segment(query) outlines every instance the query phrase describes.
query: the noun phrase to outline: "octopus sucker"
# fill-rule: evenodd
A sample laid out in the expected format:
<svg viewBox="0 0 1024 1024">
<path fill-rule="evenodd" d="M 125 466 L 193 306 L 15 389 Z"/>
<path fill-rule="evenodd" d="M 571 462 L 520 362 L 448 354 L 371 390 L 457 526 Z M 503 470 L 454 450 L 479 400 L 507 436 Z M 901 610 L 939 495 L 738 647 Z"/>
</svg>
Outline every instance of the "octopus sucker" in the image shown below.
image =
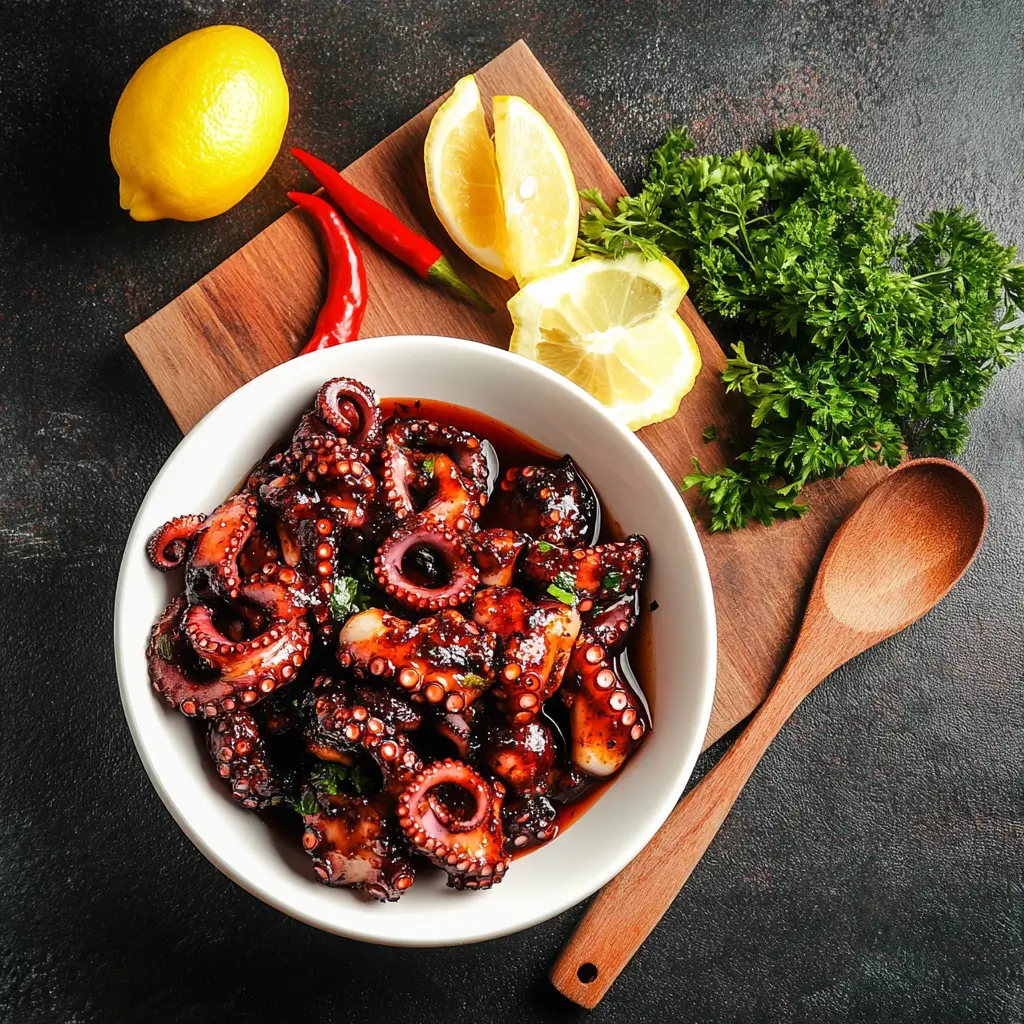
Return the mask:
<svg viewBox="0 0 1024 1024">
<path fill-rule="evenodd" d="M 504 789 L 500 782 L 490 783 L 472 768 L 460 761 L 447 759 L 430 765 L 419 772 L 399 796 L 397 810 L 398 821 L 407 839 L 415 849 L 448 874 L 448 885 L 454 888 L 487 888 L 501 881 L 509 863 L 501 819 Z M 457 807 L 437 791 L 443 786 L 461 790 L 463 807 Z"/>
<path fill-rule="evenodd" d="M 183 515 L 170 520 L 154 532 L 149 539 L 146 549 L 148 557 L 154 566 L 162 571 L 169 571 L 182 565 L 190 543 L 208 517 L 201 515 Z"/>
<path fill-rule="evenodd" d="M 564 810 L 617 772 L 651 729 L 646 704 L 631 672 L 626 645 L 637 624 L 650 553 L 642 536 L 613 541 L 601 530 L 601 508 L 590 484 L 569 456 L 556 460 L 529 440 L 478 413 L 426 400 L 386 400 L 387 420 L 371 388 L 342 376 L 326 382 L 296 424 L 251 470 L 244 488 L 206 515 L 183 515 L 164 524 L 149 540 L 148 557 L 159 570 L 183 567 L 183 588 L 157 617 L 145 653 L 152 686 L 163 702 L 196 722 L 210 756 L 210 774 L 239 807 L 275 816 L 308 854 L 311 878 L 385 903 L 398 900 L 429 862 L 443 870 L 454 889 L 486 889 L 501 881 L 513 856 L 553 840 L 567 821 Z"/>
</svg>

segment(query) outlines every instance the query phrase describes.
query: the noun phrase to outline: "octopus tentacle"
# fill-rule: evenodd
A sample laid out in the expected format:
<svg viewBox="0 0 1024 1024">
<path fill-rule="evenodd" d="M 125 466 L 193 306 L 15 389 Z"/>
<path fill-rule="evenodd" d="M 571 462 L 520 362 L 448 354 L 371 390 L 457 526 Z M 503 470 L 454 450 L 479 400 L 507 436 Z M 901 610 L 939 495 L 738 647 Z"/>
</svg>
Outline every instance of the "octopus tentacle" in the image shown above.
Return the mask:
<svg viewBox="0 0 1024 1024">
<path fill-rule="evenodd" d="M 422 514 L 424 520 L 441 523 L 448 529 L 459 532 L 470 532 L 481 515 L 482 506 L 478 495 L 474 495 L 462 477 L 455 463 L 443 453 L 433 456 L 432 476 L 436 482 L 436 490 L 434 496 L 425 507 Z"/>
<path fill-rule="evenodd" d="M 519 724 L 509 724 L 501 719 L 487 724 L 481 743 L 481 752 L 484 760 L 494 775 L 502 781 L 510 791 L 520 796 L 529 797 L 547 793 L 553 784 L 557 752 L 555 741 L 551 730 L 544 722 L 535 721 Z"/>
<path fill-rule="evenodd" d="M 264 742 L 254 716 L 245 708 L 223 714 L 210 723 L 207 735 L 207 745 L 219 775 L 229 781 L 233 798 L 246 808 L 260 810 L 273 806 L 286 799 L 290 791 L 290 780 L 278 777 L 269 764 Z"/>
<path fill-rule="evenodd" d="M 513 724 L 524 724 L 534 720 L 543 703 L 561 686 L 581 624 L 580 615 L 576 609 L 556 601 L 529 602 L 516 588 L 489 588 L 478 592 L 475 596 L 473 618 L 476 623 L 501 637 L 504 643 L 504 666 L 493 689 L 499 707 Z"/>
<path fill-rule="evenodd" d="M 497 641 L 493 634 L 480 628 L 450 608 L 414 624 L 376 607 L 349 617 L 339 633 L 337 660 L 342 668 L 351 670 L 357 678 L 391 680 L 415 702 L 442 705 L 446 711 L 458 713 L 477 699 L 493 680 Z"/>
<path fill-rule="evenodd" d="M 312 858 L 314 872 L 325 885 L 353 888 L 383 902 L 394 902 L 413 884 L 415 872 L 404 851 L 400 836 L 391 816 L 394 800 L 381 797 L 356 797 L 341 794 L 330 798 L 328 809 L 303 816 L 302 846 Z"/>
<path fill-rule="evenodd" d="M 428 522 L 416 521 L 407 528 L 400 528 L 392 533 L 379 549 L 374 561 L 374 571 L 377 581 L 393 599 L 414 610 L 433 611 L 447 607 L 453 608 L 466 603 L 471 597 L 479 580 L 478 570 L 470 561 L 468 549 L 460 537 L 442 525 Z M 413 581 L 402 566 L 406 555 L 418 548 L 425 548 L 440 559 L 447 571 L 448 580 L 437 586 Z"/>
<path fill-rule="evenodd" d="M 298 475 L 319 491 L 319 501 L 313 504 L 314 514 L 328 514 L 344 528 L 359 529 L 367 525 L 376 489 L 376 479 L 368 468 L 369 455 L 358 448 L 327 438 L 304 442 L 292 449 L 291 456 Z"/>
<path fill-rule="evenodd" d="M 407 450 L 416 448 L 445 454 L 453 460 L 462 478 L 469 486 L 477 503 L 486 504 L 489 492 L 490 469 L 484 446 L 479 437 L 468 431 L 424 419 L 402 419 L 394 422 L 388 430 L 387 437 L 394 443 Z"/>
<path fill-rule="evenodd" d="M 350 445 L 362 449 L 373 449 L 380 441 L 382 424 L 381 413 L 373 390 L 360 382 L 350 378 L 338 377 L 325 382 L 317 394 L 315 405 L 315 414 Z"/>
<path fill-rule="evenodd" d="M 242 599 L 260 608 L 267 614 L 269 621 L 263 633 L 251 640 L 236 643 L 224 635 L 214 622 L 212 609 L 204 604 L 191 605 L 182 616 L 182 631 L 190 646 L 203 662 L 218 673 L 216 682 L 202 689 L 201 704 L 195 704 L 196 693 L 189 693 L 190 702 L 176 701 L 183 712 L 211 717 L 234 709 L 236 702 L 249 707 L 290 681 L 309 655 L 311 635 L 301 610 L 295 607 L 286 587 L 279 583 L 257 580 L 245 583 L 239 592 Z"/>
<path fill-rule="evenodd" d="M 556 584 L 565 589 L 569 581 L 580 601 L 581 611 L 588 611 L 595 599 L 600 601 L 613 600 L 619 596 L 633 593 L 645 579 L 649 556 L 648 544 L 644 538 L 634 535 L 623 541 L 572 550 L 542 542 L 532 545 L 523 561 L 523 573 L 543 588 Z"/>
<path fill-rule="evenodd" d="M 480 580 L 486 587 L 511 586 L 519 557 L 531 540 L 527 535 L 503 528 L 491 528 L 475 534 L 470 541 L 471 553 L 480 573 Z"/>
<path fill-rule="evenodd" d="M 533 797 L 510 800 L 503 809 L 502 820 L 506 835 L 506 851 L 511 854 L 541 845 L 554 839 L 560 831 L 555 807 L 546 796 L 538 795 Z"/>
<path fill-rule="evenodd" d="M 616 773 L 645 737 L 649 727 L 642 702 L 616 670 L 605 648 L 587 631 L 580 636 L 573 654 L 568 681 L 562 689 L 562 697 L 570 711 L 572 742 L 571 760 L 574 766 L 591 775 L 603 778 Z"/>
<path fill-rule="evenodd" d="M 183 515 L 172 519 L 151 534 L 146 550 L 151 563 L 162 571 L 169 571 L 180 566 L 184 561 L 189 544 L 206 520 L 206 515 Z"/>
<path fill-rule="evenodd" d="M 389 434 L 385 439 L 381 462 L 381 472 L 382 478 L 380 491 L 386 504 L 397 521 L 401 522 L 416 511 L 415 493 L 424 493 L 430 488 L 431 476 L 422 468 L 428 456 L 424 453 L 412 451 L 400 445 Z"/>
<path fill-rule="evenodd" d="M 449 758 L 431 765 L 419 772 L 399 796 L 397 811 L 399 825 L 416 851 L 424 855 L 448 874 L 448 885 L 457 889 L 485 889 L 501 881 L 509 862 L 501 820 L 504 787 L 499 781 L 490 784 L 466 764 Z M 451 802 L 445 803 L 438 790 L 443 787 L 457 786 L 466 798 L 468 809 L 463 815 Z"/>
<path fill-rule="evenodd" d="M 479 705 L 473 704 L 468 706 L 461 712 L 456 713 L 444 711 L 434 717 L 432 723 L 435 731 L 453 745 L 460 759 L 467 760 L 474 754 L 478 744 L 473 732 L 472 725 L 474 713 Z"/>
<path fill-rule="evenodd" d="M 238 599 L 241 576 L 237 561 L 238 557 L 254 530 L 258 507 L 252 495 L 242 492 L 230 498 L 211 513 L 195 536 L 185 570 L 186 588 L 190 601 L 201 601 L 217 598 L 232 600 Z"/>
<path fill-rule="evenodd" d="M 340 687 L 312 694 L 309 699 L 312 709 L 312 718 L 307 736 L 317 747 L 332 746 L 345 750 L 360 748 L 369 753 L 380 769 L 385 782 L 385 790 L 395 796 L 423 766 L 416 752 L 412 747 L 407 731 L 399 730 L 394 723 L 375 715 L 365 706 L 353 703 L 345 689 Z"/>
<path fill-rule="evenodd" d="M 610 655 L 618 653 L 625 645 L 638 620 L 638 607 L 637 594 L 627 594 L 601 610 L 594 609 L 585 618 L 586 625 L 600 644 L 604 646 Z"/>
<path fill-rule="evenodd" d="M 501 500 L 506 516 L 517 528 L 533 535 L 543 542 L 573 547 L 595 542 L 600 529 L 600 508 L 594 489 L 567 454 L 555 467 L 530 466 L 509 468 L 501 482 Z"/>
</svg>

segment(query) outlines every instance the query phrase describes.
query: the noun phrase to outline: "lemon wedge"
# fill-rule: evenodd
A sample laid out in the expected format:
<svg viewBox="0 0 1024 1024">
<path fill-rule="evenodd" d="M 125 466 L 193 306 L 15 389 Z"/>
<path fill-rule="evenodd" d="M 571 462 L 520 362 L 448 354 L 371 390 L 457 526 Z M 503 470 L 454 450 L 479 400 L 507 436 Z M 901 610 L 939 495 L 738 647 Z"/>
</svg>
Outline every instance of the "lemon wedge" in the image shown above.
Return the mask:
<svg viewBox="0 0 1024 1024">
<path fill-rule="evenodd" d="M 493 100 L 494 145 L 507 237 L 506 259 L 520 285 L 541 274 L 567 265 L 574 255 L 579 225 L 579 198 L 573 174 L 564 148 L 549 124 L 526 100 L 515 96 L 497 96 Z"/>
<path fill-rule="evenodd" d="M 457 82 L 450 97 L 440 106 L 433 118 L 425 141 L 424 152 L 427 187 L 433 209 L 449 235 L 470 258 L 490 272 L 506 279 L 513 275 L 504 257 L 506 237 L 493 145 L 486 126 L 479 90 L 473 76 L 468 75 Z"/>
<path fill-rule="evenodd" d="M 701 367 L 701 357 L 693 335 L 676 312 L 689 286 L 682 272 L 668 259 L 645 261 L 639 254 L 630 254 L 616 261 L 592 256 L 529 282 L 507 302 L 514 326 L 509 350 L 557 371 L 601 402 L 621 422 L 632 430 L 674 416 L 683 397 L 691 390 Z"/>
</svg>

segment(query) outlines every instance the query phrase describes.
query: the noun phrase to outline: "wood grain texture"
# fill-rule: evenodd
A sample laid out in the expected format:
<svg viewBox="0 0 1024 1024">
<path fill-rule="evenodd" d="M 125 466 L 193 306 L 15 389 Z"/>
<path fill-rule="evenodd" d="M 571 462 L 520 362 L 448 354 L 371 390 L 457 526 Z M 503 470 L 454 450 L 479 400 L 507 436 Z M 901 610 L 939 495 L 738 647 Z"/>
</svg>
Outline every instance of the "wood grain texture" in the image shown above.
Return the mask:
<svg viewBox="0 0 1024 1024">
<path fill-rule="evenodd" d="M 562 994 L 588 1009 L 595 1007 L 659 921 L 709 847 L 761 757 L 801 701 L 837 667 L 909 625 L 943 599 L 974 559 L 986 529 L 986 501 L 974 481 L 959 467 L 943 460 L 923 459 L 905 464 L 870 492 L 833 537 L 817 573 L 797 640 L 776 685 L 739 736 L 710 772 L 681 801 L 646 848 L 596 896 L 550 973 L 551 981 Z"/>
<path fill-rule="evenodd" d="M 323 296 L 325 271 L 313 233 L 296 210 L 275 222 L 205 277 L 126 336 L 182 430 L 188 430 L 218 402 L 242 384 L 297 353 L 307 339 Z M 811 577 L 836 526 L 885 470 L 867 467 L 807 489 L 814 511 L 799 521 L 710 536 L 699 526 L 714 587 L 719 628 L 719 666 L 716 698 L 706 742 L 711 743 L 751 713 L 763 699 L 790 646 Z M 457 271 L 499 310 L 491 316 L 474 311 L 422 282 L 370 243 L 362 245 L 371 296 L 362 331 L 364 337 L 409 333 L 449 335 L 506 347 L 512 327 L 504 304 L 514 287 L 476 267 L 448 242 L 428 203 L 422 164 L 423 140 L 439 99 L 344 170 L 349 179 L 441 244 Z M 722 350 L 688 299 L 679 310 L 699 342 L 704 366 L 696 384 L 676 417 L 639 433 L 674 481 L 689 471 L 691 455 L 697 454 L 706 468 L 724 464 L 726 455 L 720 443 L 705 444 L 700 435 L 705 425 L 716 423 L 721 438 L 739 430 L 741 410 L 726 398 L 719 376 L 724 360 Z M 566 147 L 578 185 L 599 187 L 608 198 L 622 194 L 624 188 L 592 139 L 522 40 L 483 67 L 476 75 L 484 97 L 510 92 L 525 97 L 549 120 Z M 691 508 L 698 500 L 692 494 L 685 497 Z"/>
</svg>

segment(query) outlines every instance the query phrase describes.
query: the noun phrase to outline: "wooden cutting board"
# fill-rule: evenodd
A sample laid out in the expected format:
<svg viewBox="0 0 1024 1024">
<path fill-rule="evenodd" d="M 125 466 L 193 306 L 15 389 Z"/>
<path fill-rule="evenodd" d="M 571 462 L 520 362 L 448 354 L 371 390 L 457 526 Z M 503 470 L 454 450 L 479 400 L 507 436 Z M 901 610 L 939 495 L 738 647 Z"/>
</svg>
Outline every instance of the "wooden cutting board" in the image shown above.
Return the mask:
<svg viewBox="0 0 1024 1024">
<path fill-rule="evenodd" d="M 280 218 L 212 272 L 128 334 L 126 338 L 184 432 L 218 402 L 248 380 L 296 354 L 307 339 L 323 297 L 325 274 L 317 243 L 305 219 L 294 210 Z M 714 535 L 699 527 L 714 587 L 719 632 L 717 693 L 706 742 L 710 744 L 752 712 L 763 699 L 788 651 L 812 576 L 834 529 L 885 470 L 868 466 L 807 490 L 814 510 L 802 520 Z M 498 311 L 492 315 L 479 313 L 424 284 L 371 243 L 362 246 L 371 294 L 362 337 L 409 333 L 450 335 L 506 348 L 512 327 L 504 304 L 515 288 L 475 267 L 448 239 L 429 206 L 421 154 L 429 122 L 442 97 L 344 170 L 349 179 L 441 245 L 460 274 L 489 299 Z M 690 470 L 690 455 L 697 454 L 705 468 L 721 466 L 727 459 L 719 442 L 703 443 L 701 431 L 713 423 L 722 439 L 741 426 L 743 410 L 726 397 L 720 378 L 725 355 L 688 299 L 680 311 L 700 345 L 704 365 L 696 385 L 675 418 L 639 432 L 674 481 Z M 595 143 L 524 42 L 519 41 L 476 73 L 484 97 L 508 93 L 524 96 L 547 118 L 564 144 L 579 186 L 597 186 L 609 200 L 622 194 L 624 188 Z M 686 494 L 688 505 L 697 505 L 696 495 Z M 333 154 L 317 152 L 330 162 Z"/>
</svg>

